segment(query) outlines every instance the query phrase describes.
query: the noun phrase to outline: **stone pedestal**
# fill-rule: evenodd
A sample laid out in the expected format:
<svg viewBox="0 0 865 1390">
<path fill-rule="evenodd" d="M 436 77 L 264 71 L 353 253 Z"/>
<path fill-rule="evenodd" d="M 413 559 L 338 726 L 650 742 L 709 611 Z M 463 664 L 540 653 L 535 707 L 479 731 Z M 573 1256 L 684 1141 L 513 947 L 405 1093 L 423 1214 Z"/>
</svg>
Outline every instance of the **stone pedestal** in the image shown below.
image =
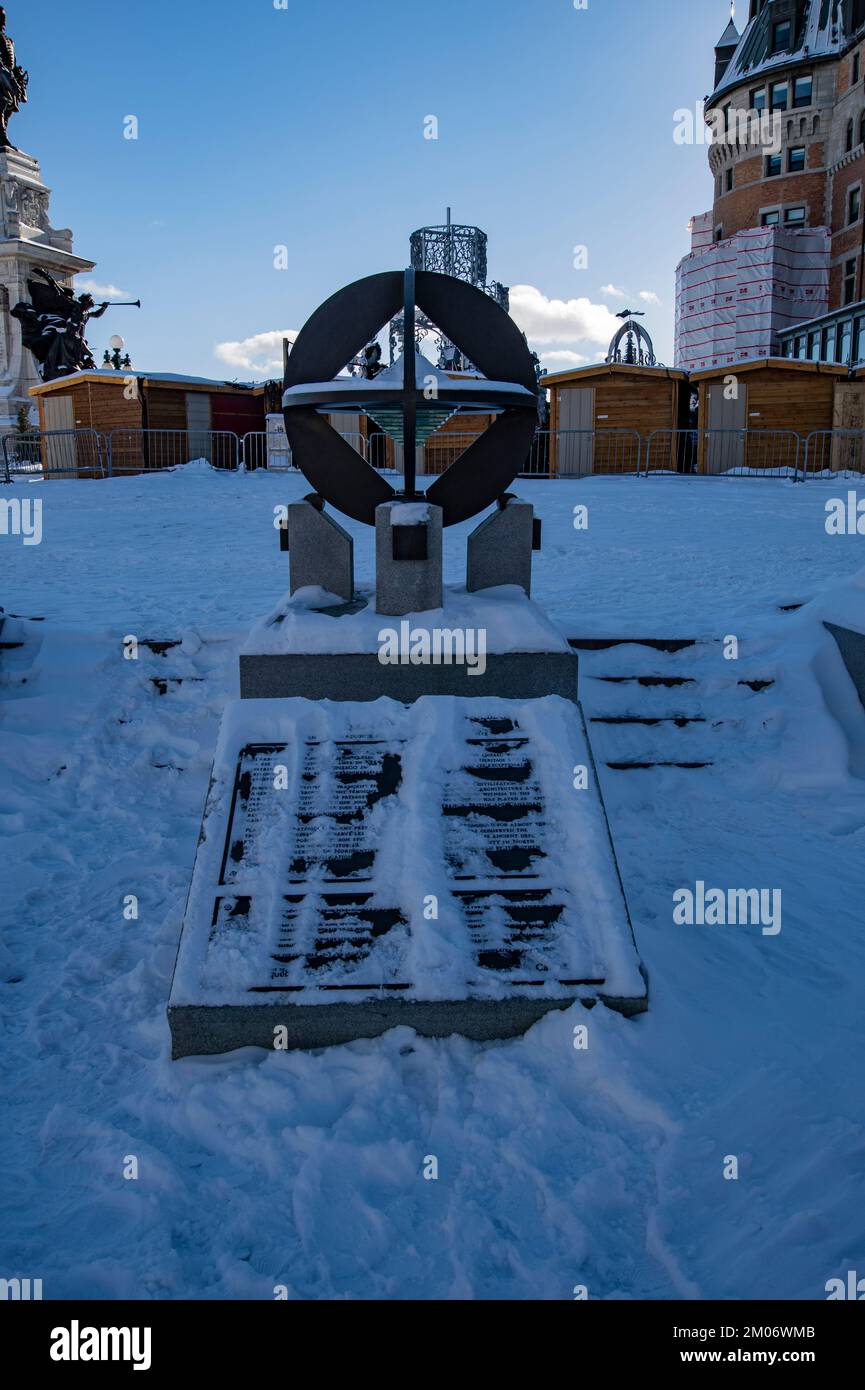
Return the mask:
<svg viewBox="0 0 865 1390">
<path fill-rule="evenodd" d="M 92 270 L 95 263 L 72 254 L 72 231 L 53 229 L 49 219 L 50 191 L 42 179 L 38 160 L 20 151 L 8 149 L 0 152 L 0 435 L 15 429 L 19 408 L 35 409 L 28 389 L 41 383 L 36 360 L 22 345 L 19 323 L 8 312 L 18 303 L 28 298 L 27 279 L 37 267 L 46 268 L 61 284 L 72 285 L 74 275 Z"/>
<path fill-rule="evenodd" d="M 321 509 L 305 500 L 288 505 L 288 528 L 290 588 L 292 594 L 305 587 L 318 587 L 349 602 L 353 599 L 353 539 L 341 526 Z"/>
<path fill-rule="evenodd" d="M 473 531 L 468 539 L 467 556 L 467 590 L 472 592 L 504 585 L 518 585 L 527 595 L 531 593 L 534 509 L 529 503 L 512 500 L 503 508 L 498 508 Z"/>
<path fill-rule="evenodd" d="M 423 502 L 389 501 L 376 507 L 376 612 L 383 615 L 398 616 L 441 609 L 443 601 L 442 539 L 442 508 Z"/>
</svg>

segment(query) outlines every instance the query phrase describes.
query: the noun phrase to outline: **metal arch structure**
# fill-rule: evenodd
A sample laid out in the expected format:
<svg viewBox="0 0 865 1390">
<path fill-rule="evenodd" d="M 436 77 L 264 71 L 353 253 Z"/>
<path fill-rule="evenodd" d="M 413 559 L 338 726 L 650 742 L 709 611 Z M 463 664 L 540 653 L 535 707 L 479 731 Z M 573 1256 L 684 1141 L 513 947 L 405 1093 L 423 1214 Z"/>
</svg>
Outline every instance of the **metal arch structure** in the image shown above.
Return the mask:
<svg viewBox="0 0 865 1390">
<path fill-rule="evenodd" d="M 392 499 L 418 497 L 442 508 L 444 526 L 470 519 L 495 501 L 513 481 L 529 452 L 536 427 L 538 388 L 532 356 L 519 329 L 506 312 L 480 289 L 457 278 L 411 267 L 404 272 L 386 272 L 357 281 L 333 295 L 311 317 L 298 336 L 286 366 L 283 403 L 286 432 L 297 464 L 316 492 L 343 514 L 372 526 L 377 506 Z M 399 492 L 352 448 L 323 417 L 338 399 L 339 406 L 363 410 L 373 383 L 334 378 L 397 313 L 403 311 L 407 340 L 412 342 L 418 310 L 477 364 L 487 380 L 455 383 L 453 391 L 439 391 L 436 402 L 478 413 L 500 413 L 488 430 L 423 493 L 417 493 L 415 453 L 417 411 L 427 403 L 417 381 L 414 353 L 404 354 L 404 384 L 375 397 L 378 405 L 389 404 L 402 410 L 405 465 L 404 488 Z"/>
<path fill-rule="evenodd" d="M 609 364 L 618 364 L 653 367 L 660 365 L 655 356 L 652 340 L 647 330 L 635 320 L 643 315 L 637 311 L 626 310 L 617 315 L 623 322 L 610 344 L 605 361 Z"/>
<path fill-rule="evenodd" d="M 510 306 L 509 288 L 496 281 L 488 284 L 487 234 L 477 226 L 452 223 L 450 207 L 445 224 L 417 229 L 410 235 L 410 264 L 418 272 L 428 271 L 458 278 L 482 290 L 508 313 Z M 473 365 L 447 337 L 424 314 L 417 314 L 415 326 L 418 350 L 424 338 L 432 338 L 437 344 L 439 368 L 471 371 Z M 390 322 L 389 345 L 391 364 L 404 352 L 406 337 L 402 314 Z"/>
</svg>

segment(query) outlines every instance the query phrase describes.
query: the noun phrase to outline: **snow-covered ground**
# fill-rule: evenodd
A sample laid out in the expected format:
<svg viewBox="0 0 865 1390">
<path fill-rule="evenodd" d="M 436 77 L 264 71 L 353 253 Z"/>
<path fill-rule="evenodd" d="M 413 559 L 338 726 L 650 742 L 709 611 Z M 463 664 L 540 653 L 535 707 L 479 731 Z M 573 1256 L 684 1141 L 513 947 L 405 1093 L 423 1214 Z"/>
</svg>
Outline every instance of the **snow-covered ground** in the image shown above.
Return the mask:
<svg viewBox="0 0 865 1390">
<path fill-rule="evenodd" d="M 582 1284 L 593 1298 L 823 1298 L 827 1279 L 865 1266 L 862 998 L 865 979 L 865 715 L 822 618 L 865 627 L 865 538 L 826 535 L 825 504 L 854 484 L 654 478 L 518 483 L 545 519 L 535 594 L 566 636 L 694 637 L 698 644 L 670 654 L 632 645 L 584 655 L 582 691 L 641 954 L 651 975 L 650 1012 L 631 1022 L 602 1009 L 551 1015 L 520 1040 L 495 1046 L 421 1040 L 405 1030 L 315 1055 L 253 1052 L 171 1063 L 165 1009 L 220 715 L 237 686 L 237 653 L 251 624 L 277 604 L 287 584 L 272 509 L 308 490 L 297 476 L 224 475 L 193 467 L 169 476 L 13 485 L 1 496 L 43 500 L 41 545 L 0 534 L 0 603 L 8 612 L 0 653 L 0 828 L 4 840 L 1 962 L 4 1209 L 0 1225 L 0 1276 L 43 1278 L 45 1297 L 270 1297 L 280 1284 L 294 1297 L 567 1298 Z M 696 885 L 782 890 L 783 927 L 676 925 L 673 894 Z M 182 645 L 124 661 L 123 637 L 182 640 Z M 354 526 L 360 581 L 371 580 L 371 535 Z M 446 564 L 459 580 L 466 526 L 448 533 Z M 623 773 L 608 763 L 710 763 Z M 628 715 L 680 722 L 628 725 L 596 722 Z M 574 1049 L 574 1027 L 589 1024 L 588 1050 Z M 574 530 L 573 508 L 588 506 L 588 530 Z M 124 899 L 138 896 L 138 920 L 124 919 Z M 424 1179 L 427 1156 L 438 1158 L 438 1180 Z"/>
</svg>

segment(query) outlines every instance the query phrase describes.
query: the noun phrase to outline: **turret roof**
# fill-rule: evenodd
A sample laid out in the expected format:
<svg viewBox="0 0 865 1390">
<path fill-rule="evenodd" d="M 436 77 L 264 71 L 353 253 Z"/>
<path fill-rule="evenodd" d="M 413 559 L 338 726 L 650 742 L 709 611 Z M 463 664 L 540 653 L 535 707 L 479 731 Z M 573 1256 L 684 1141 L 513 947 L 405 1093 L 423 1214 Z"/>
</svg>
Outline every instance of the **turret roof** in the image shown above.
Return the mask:
<svg viewBox="0 0 865 1390">
<path fill-rule="evenodd" d="M 798 62 L 810 62 L 842 54 L 857 34 L 865 30 L 865 21 L 861 21 L 853 28 L 854 0 L 805 0 L 801 20 L 792 40 L 793 48 L 783 52 L 771 52 L 773 5 L 767 4 L 748 24 L 738 41 L 736 49 L 708 104 L 712 104 L 720 95 L 739 84 Z M 724 47 L 729 28 L 718 47 Z"/>
<path fill-rule="evenodd" d="M 741 36 L 732 18 L 731 18 L 725 30 L 717 44 L 715 49 L 723 49 L 738 46 Z"/>
</svg>

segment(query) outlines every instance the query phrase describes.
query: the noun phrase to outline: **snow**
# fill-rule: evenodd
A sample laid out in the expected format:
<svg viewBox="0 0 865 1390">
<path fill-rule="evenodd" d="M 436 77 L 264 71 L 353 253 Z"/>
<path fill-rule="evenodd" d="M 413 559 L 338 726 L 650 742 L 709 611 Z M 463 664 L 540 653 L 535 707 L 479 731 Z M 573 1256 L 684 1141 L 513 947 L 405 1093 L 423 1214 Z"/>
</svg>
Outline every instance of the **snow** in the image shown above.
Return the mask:
<svg viewBox="0 0 865 1390">
<path fill-rule="evenodd" d="M 470 816 L 460 821 L 458 833 L 441 806 L 471 803 L 478 790 L 464 770 L 468 738 L 477 740 L 483 730 L 471 726 L 471 714 L 512 721 L 528 745 L 515 759 L 532 758 L 532 782 L 522 791 L 523 801 L 543 806 L 546 858 L 540 883 L 533 868 L 526 875 L 526 888 L 550 887 L 553 901 L 567 903 L 562 926 L 527 950 L 522 976 L 548 975 L 531 997 L 572 997 L 579 991 L 560 987 L 563 980 L 603 980 L 605 995 L 640 999 L 646 994 L 613 864 L 601 803 L 591 792 L 574 793 L 571 769 L 591 762 L 579 716 L 571 702 L 554 697 L 527 703 L 493 699 L 424 698 L 407 708 L 386 698 L 369 704 L 258 700 L 229 702 L 221 725 L 171 998 L 172 1005 L 199 1004 L 211 1007 L 249 1004 L 249 989 L 273 982 L 304 985 L 303 1004 L 335 1003 L 334 990 L 350 984 L 353 994 L 339 996 L 340 1003 L 359 1004 L 376 997 L 383 982 L 410 982 L 403 999 L 506 998 L 518 994 L 506 975 L 477 968 L 475 950 L 451 889 L 502 889 L 480 847 Z M 299 959 L 274 973 L 273 962 L 285 913 L 283 893 L 306 894 L 318 907 L 316 922 L 300 921 L 294 938 L 318 937 L 322 896 L 340 891 L 319 866 L 289 874 L 290 862 L 315 858 L 317 827 L 334 806 L 333 768 L 337 744 L 383 737 L 402 760 L 397 792 L 379 802 L 370 816 L 376 847 L 375 863 L 362 879 L 372 905 L 401 910 L 404 923 L 348 963 L 341 957 L 312 976 Z M 263 802 L 240 862 L 222 869 L 223 848 L 238 829 L 234 792 L 239 754 L 243 749 L 273 745 L 252 772 L 250 800 Z M 213 920 L 216 897 L 252 902 L 242 930 L 220 930 Z M 305 826 L 293 815 L 309 765 L 300 751 L 314 743 L 320 798 L 304 800 Z M 434 922 L 423 918 L 427 894 L 436 894 L 442 907 Z M 256 995 L 257 1004 L 283 1005 L 283 995 Z M 285 786 L 273 792 L 276 767 L 285 767 Z M 460 856 L 460 866 L 445 875 L 446 856 Z M 491 924 L 486 949 L 503 945 Z"/>
<path fill-rule="evenodd" d="M 383 631 L 410 630 L 412 642 L 442 631 L 484 632 L 486 653 L 568 651 L 567 641 L 539 606 L 528 599 L 518 586 L 501 586 L 476 595 L 456 586 L 446 586 L 443 608 L 394 619 L 375 612 L 374 590 L 360 591 L 359 598 L 367 600 L 367 606 L 336 621 L 318 610 L 345 602 L 312 585 L 284 598 L 262 622 L 254 624 L 242 649 L 244 653 L 269 654 L 333 651 L 343 653 L 380 652 Z"/>
<path fill-rule="evenodd" d="M 683 727 L 589 724 L 640 952 L 650 974 L 650 1012 L 632 1021 L 601 1008 L 550 1015 L 521 1039 L 499 1045 L 424 1041 L 405 1030 L 317 1054 L 251 1052 L 171 1063 L 165 1010 L 220 718 L 237 689 L 237 654 L 253 622 L 280 603 L 287 583 L 273 509 L 309 491 L 301 478 L 185 471 L 164 477 L 16 483 L 3 497 L 34 491 L 44 502 L 41 546 L 1 533 L 3 607 L 41 622 L 7 619 L 0 656 L 0 825 L 5 843 L 0 986 L 3 1040 L 4 1185 L 0 1271 L 44 1280 L 44 1297 L 271 1298 L 280 1284 L 295 1298 L 571 1298 L 578 1283 L 594 1298 L 824 1298 L 827 1280 L 865 1269 L 861 1055 L 865 879 L 865 716 L 824 620 L 863 627 L 864 539 L 825 533 L 825 505 L 840 483 L 668 478 L 517 483 L 545 520 L 534 596 L 565 635 L 691 637 L 697 645 L 672 653 L 631 646 L 581 654 L 583 700 L 589 718 L 639 712 L 706 720 Z M 783 930 L 773 938 L 752 927 L 675 927 L 672 894 L 697 883 L 782 890 Z M 620 757 L 664 760 L 681 749 L 712 759 L 709 769 L 618 773 L 605 766 Z M 446 533 L 446 573 L 458 583 L 464 564 L 465 526 Z M 178 639 L 183 645 L 125 660 L 123 637 Z M 371 535 L 349 522 L 362 582 L 371 582 Z M 674 687 L 637 685 L 636 676 L 693 682 Z M 588 530 L 573 529 L 574 505 L 589 507 Z M 739 1158 L 739 1180 L 723 1180 L 728 1155 Z M 139 1180 L 123 1180 L 128 1155 L 139 1159 Z M 574 1028 L 588 1025 L 588 1050 L 574 1048 Z M 426 1156 L 438 1157 L 438 1180 L 423 1179 Z M 738 661 L 724 657 L 727 636 L 739 637 Z M 138 918 L 124 918 L 124 900 L 138 896 Z"/>
<path fill-rule="evenodd" d="M 423 503 L 396 503 L 391 506 L 390 515 L 391 525 L 400 526 L 408 526 L 426 523 L 430 521 L 431 513 L 429 504 Z"/>
</svg>

